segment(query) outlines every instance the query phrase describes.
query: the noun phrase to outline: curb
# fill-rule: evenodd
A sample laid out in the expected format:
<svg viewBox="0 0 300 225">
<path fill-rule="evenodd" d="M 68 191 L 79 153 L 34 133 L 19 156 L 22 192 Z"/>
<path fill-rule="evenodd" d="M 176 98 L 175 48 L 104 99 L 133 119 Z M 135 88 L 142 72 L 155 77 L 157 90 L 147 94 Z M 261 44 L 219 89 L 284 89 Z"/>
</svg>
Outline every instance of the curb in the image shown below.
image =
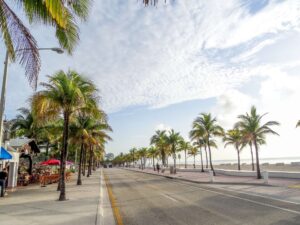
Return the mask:
<svg viewBox="0 0 300 225">
<path fill-rule="evenodd" d="M 192 183 L 203 184 L 216 184 L 233 185 L 245 185 L 262 186 L 272 186 L 272 185 L 261 183 L 262 184 L 256 183 L 247 183 L 229 182 L 218 182 L 202 181 L 198 181 L 186 179 L 185 178 L 175 177 L 153 173 L 145 172 L 143 171 L 133 170 L 125 168 L 120 168 L 129 171 L 130 171 L 147 174 L 157 176 L 164 177 L 168 179 L 180 180 L 183 181 Z"/>
</svg>

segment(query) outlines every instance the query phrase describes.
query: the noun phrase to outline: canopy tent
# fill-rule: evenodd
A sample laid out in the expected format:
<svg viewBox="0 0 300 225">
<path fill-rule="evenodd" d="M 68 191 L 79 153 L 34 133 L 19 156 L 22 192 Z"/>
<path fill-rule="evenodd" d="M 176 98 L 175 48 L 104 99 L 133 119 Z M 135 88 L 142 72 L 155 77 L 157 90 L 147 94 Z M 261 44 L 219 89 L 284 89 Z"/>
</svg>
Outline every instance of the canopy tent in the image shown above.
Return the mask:
<svg viewBox="0 0 300 225">
<path fill-rule="evenodd" d="M 40 163 L 40 165 L 60 165 L 60 160 L 56 159 L 50 159 L 46 161 Z M 70 161 L 66 161 L 66 165 L 73 165 L 74 163 Z"/>
<path fill-rule="evenodd" d="M 41 165 L 60 165 L 60 160 L 54 159 L 49 159 L 49 160 L 42 162 L 41 161 Z"/>
<path fill-rule="evenodd" d="M 2 147 L 1 146 L 0 153 L 0 160 L 8 160 L 12 159 L 12 155 L 5 149 Z"/>
</svg>

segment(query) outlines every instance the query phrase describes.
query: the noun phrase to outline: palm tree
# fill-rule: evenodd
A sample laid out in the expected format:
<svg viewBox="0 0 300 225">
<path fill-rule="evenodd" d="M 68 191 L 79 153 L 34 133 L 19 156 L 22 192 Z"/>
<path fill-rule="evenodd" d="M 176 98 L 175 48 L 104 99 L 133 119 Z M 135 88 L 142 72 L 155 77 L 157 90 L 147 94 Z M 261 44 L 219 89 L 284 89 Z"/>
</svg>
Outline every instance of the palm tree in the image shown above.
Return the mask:
<svg viewBox="0 0 300 225">
<path fill-rule="evenodd" d="M 203 139 L 199 139 L 198 141 L 193 142 L 193 148 L 199 149 L 200 158 L 201 162 L 201 172 L 204 172 L 203 163 L 202 148 L 204 145 L 204 143 Z M 195 165 L 194 163 L 194 167 L 195 169 Z"/>
<path fill-rule="evenodd" d="M 130 151 L 129 151 L 132 156 L 132 158 L 133 168 L 135 165 L 135 155 L 137 151 L 138 150 L 134 147 L 135 148 L 130 149 Z"/>
<path fill-rule="evenodd" d="M 157 130 L 153 136 L 151 137 L 150 144 L 152 144 L 156 146 L 160 154 L 162 161 L 163 166 L 166 166 L 166 158 L 168 155 L 168 145 L 166 137 L 166 131 L 163 131 Z"/>
<path fill-rule="evenodd" d="M 195 162 L 196 164 L 195 159 L 196 155 L 198 154 L 198 150 L 197 147 L 193 147 L 195 146 L 191 147 L 188 151 L 188 154 L 193 156 L 194 160 L 194 164 L 193 165 L 195 170 L 195 164 L 196 166 Z M 203 169 L 203 163 L 202 165 L 202 171 Z"/>
<path fill-rule="evenodd" d="M 178 148 L 183 151 L 184 151 L 185 157 L 185 168 L 187 168 L 187 154 L 188 150 L 192 147 L 190 143 L 191 142 L 186 142 L 183 138 L 179 143 L 180 147 Z"/>
<path fill-rule="evenodd" d="M 104 112 L 102 112 L 97 115 L 97 114 L 92 117 L 90 117 L 94 115 L 90 115 L 86 113 L 80 113 L 77 115 L 75 117 L 72 121 L 70 125 L 70 138 L 72 142 L 79 145 L 80 147 L 78 172 L 77 185 L 81 185 L 82 183 L 81 179 L 83 159 L 84 152 L 85 150 L 88 146 L 89 142 L 88 141 L 92 139 L 90 138 L 97 137 L 102 137 L 105 139 L 110 139 L 103 130 L 111 131 L 112 130 L 108 124 L 105 118 L 106 116 Z M 89 167 L 90 171 L 91 173 L 91 167 L 90 169 Z M 101 122 L 98 121 L 103 121 Z"/>
<path fill-rule="evenodd" d="M 202 126 L 198 123 L 193 122 L 192 129 L 189 134 L 189 135 L 191 139 L 192 140 L 196 142 L 201 143 L 201 148 L 203 147 L 205 152 L 206 164 L 206 168 L 208 168 L 208 159 L 207 148 L 206 139 L 204 138 L 205 132 Z M 201 160 L 202 158 L 202 151 L 200 148 Z M 201 161 L 202 163 L 202 160 Z M 202 164 L 203 166 L 203 163 Z"/>
<path fill-rule="evenodd" d="M 156 147 L 154 146 L 150 146 L 148 149 L 148 157 L 152 158 L 152 164 L 155 171 L 155 159 L 158 155 L 158 151 Z"/>
<path fill-rule="evenodd" d="M 18 60 L 20 64 L 25 67 L 25 74 L 31 84 L 36 88 L 38 74 L 40 69 L 40 58 L 37 43 L 27 27 L 9 5 L 16 4 L 24 11 L 29 23 L 34 23 L 38 22 L 54 27 L 56 31 L 55 35 L 61 47 L 71 53 L 79 40 L 79 29 L 77 25 L 77 20 L 86 20 L 90 9 L 91 0 L 79 0 L 75 1 L 55 0 L 15 1 L 8 1 L 2 0 L 0 3 L 0 27 L 2 34 L 3 40 L 7 50 L 9 58 L 13 61 Z"/>
<path fill-rule="evenodd" d="M 16 119 L 13 120 L 13 123 L 11 128 L 13 136 L 24 136 L 28 138 L 36 138 L 39 129 L 38 128 L 36 122 L 32 113 L 30 109 L 24 108 L 20 108 L 17 110 L 21 113 L 17 115 Z"/>
<path fill-rule="evenodd" d="M 176 132 L 172 129 L 173 130 L 169 131 L 167 136 L 166 137 L 166 141 L 169 146 L 170 150 L 171 155 L 172 154 L 174 162 L 174 170 L 176 174 L 176 153 L 179 149 L 179 144 L 182 139 L 179 132 Z"/>
<path fill-rule="evenodd" d="M 142 147 L 144 148 L 140 148 L 138 151 L 138 154 L 140 158 L 141 162 L 141 169 L 143 170 L 145 168 L 147 153 L 148 153 L 148 149 L 146 147 Z"/>
<path fill-rule="evenodd" d="M 58 118 L 62 115 L 64 120 L 63 141 L 61 154 L 60 185 L 60 193 L 59 200 L 66 200 L 65 177 L 66 158 L 68 150 L 69 126 L 70 122 L 70 118 L 74 113 L 86 108 L 87 105 L 97 104 L 95 93 L 97 91 L 94 85 L 74 71 L 69 71 L 66 73 L 60 71 L 52 76 L 48 76 L 49 80 L 49 83 L 40 83 L 45 89 L 38 92 L 32 97 L 32 108 L 35 115 L 42 121 L 52 121 Z M 98 108 L 96 105 L 94 108 Z"/>
<path fill-rule="evenodd" d="M 99 119 L 92 121 L 91 126 L 87 129 L 88 135 L 88 143 L 90 147 L 89 157 L 88 172 L 88 177 L 91 175 L 93 159 L 95 154 L 96 149 L 105 151 L 104 150 L 104 145 L 108 140 L 112 140 L 110 136 L 105 132 L 110 131 L 112 131 L 111 127 L 108 124 L 106 120 L 102 118 L 101 120 Z"/>
<path fill-rule="evenodd" d="M 272 130 L 270 127 L 279 125 L 280 124 L 276 121 L 269 121 L 261 125 L 263 117 L 267 114 L 260 115 L 258 114 L 255 106 L 252 106 L 251 109 L 250 113 L 251 114 L 247 113 L 244 115 L 239 115 L 238 117 L 240 120 L 235 126 L 239 128 L 243 134 L 246 139 L 251 141 L 253 144 L 255 149 L 256 155 L 257 178 L 260 179 L 262 178 L 260 170 L 258 147 L 261 144 L 265 143 L 265 138 L 266 134 L 270 134 L 279 135 L 279 134 Z"/>
<path fill-rule="evenodd" d="M 240 161 L 240 153 L 242 149 L 245 145 L 245 143 L 243 141 L 243 137 L 241 131 L 238 129 L 237 128 L 227 131 L 223 139 L 223 140 L 226 144 L 225 145 L 226 148 L 229 145 L 233 145 L 235 148 L 237 152 L 238 158 L 238 170 L 241 170 Z"/>
<path fill-rule="evenodd" d="M 222 127 L 217 124 L 217 122 L 216 118 L 213 118 L 210 113 L 206 114 L 207 113 L 202 113 L 194 120 L 193 124 L 193 128 L 197 127 L 197 130 L 198 128 L 201 134 L 202 134 L 209 151 L 209 158 L 211 170 L 213 171 L 214 176 L 216 175 L 213 167 L 212 163 L 211 146 L 212 148 L 211 142 L 213 137 L 222 137 L 224 132 Z"/>
</svg>

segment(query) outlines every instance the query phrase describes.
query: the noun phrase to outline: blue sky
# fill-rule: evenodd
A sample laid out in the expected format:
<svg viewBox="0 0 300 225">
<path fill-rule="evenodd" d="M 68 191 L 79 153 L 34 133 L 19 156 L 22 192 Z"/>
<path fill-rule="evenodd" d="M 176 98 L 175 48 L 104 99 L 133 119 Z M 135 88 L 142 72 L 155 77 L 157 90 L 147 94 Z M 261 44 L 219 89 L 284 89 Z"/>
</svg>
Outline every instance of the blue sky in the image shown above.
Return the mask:
<svg viewBox="0 0 300 225">
<path fill-rule="evenodd" d="M 281 136 L 267 138 L 268 145 L 261 147 L 261 157 L 277 157 L 300 156 L 299 130 L 295 129 L 295 125 L 300 116 L 300 107 L 297 103 L 300 98 L 300 32 L 300 2 L 292 0 L 283 1 L 249 0 L 192 0 L 186 1 L 176 0 L 146 8 L 135 0 L 112 0 L 110 1 L 94 1 L 90 17 L 87 23 L 80 24 L 81 34 L 81 42 L 72 56 L 60 55 L 50 52 L 41 52 L 42 66 L 40 81 L 45 81 L 45 75 L 51 74 L 60 69 L 66 70 L 72 68 L 94 80 L 101 92 L 102 99 L 101 104 L 109 114 L 110 122 L 114 130 L 112 134 L 114 141 L 107 145 L 107 151 L 117 153 L 126 151 L 133 146 L 140 147 L 149 145 L 149 139 L 156 129 L 167 129 L 174 128 L 187 138 L 193 119 L 201 112 L 210 112 L 217 117 L 219 123 L 227 129 L 231 128 L 238 114 L 248 111 L 251 105 L 255 103 L 260 113 L 269 112 L 267 119 L 275 119 L 282 123 L 277 130 Z M 27 99 L 33 92 L 24 76 L 24 70 L 16 64 L 10 64 L 9 71 L 6 115 L 9 119 L 16 115 L 16 109 L 25 105 Z M 41 47 L 57 46 L 53 29 L 35 24 L 29 26 Z M 215 159 L 236 159 L 235 150 L 230 148 L 224 149 L 223 144 L 219 142 L 219 149 L 213 153 Z M 250 158 L 249 151 L 245 150 L 242 154 L 242 158 Z"/>
</svg>

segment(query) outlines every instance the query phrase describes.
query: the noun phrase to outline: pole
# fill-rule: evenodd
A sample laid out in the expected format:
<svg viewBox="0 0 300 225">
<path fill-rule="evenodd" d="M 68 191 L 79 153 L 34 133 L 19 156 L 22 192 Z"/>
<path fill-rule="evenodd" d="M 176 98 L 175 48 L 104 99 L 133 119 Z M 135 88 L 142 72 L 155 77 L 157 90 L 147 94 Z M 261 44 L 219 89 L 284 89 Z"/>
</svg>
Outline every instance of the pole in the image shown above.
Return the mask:
<svg viewBox="0 0 300 225">
<path fill-rule="evenodd" d="M 5 106 L 5 98 L 7 82 L 7 72 L 9 56 L 9 52 L 7 50 L 6 53 L 4 64 L 4 68 L 2 85 L 0 103 L 0 147 L 2 146 L 3 132 L 3 118 Z M 63 50 L 59 48 L 40 48 L 37 50 L 51 50 L 57 52 L 58 54 L 62 54 L 63 52 Z M 29 48 L 23 48 L 25 49 L 21 49 L 14 51 L 16 52 L 30 50 Z M 0 152 L 0 157 L 1 155 L 1 150 Z"/>
<path fill-rule="evenodd" d="M 3 117 L 5 105 L 5 96 L 6 92 L 7 78 L 8 58 L 9 54 L 7 50 L 6 53 L 4 64 L 4 68 L 3 77 L 1 93 L 0 106 L 0 147 L 2 146 L 3 132 Z"/>
</svg>

